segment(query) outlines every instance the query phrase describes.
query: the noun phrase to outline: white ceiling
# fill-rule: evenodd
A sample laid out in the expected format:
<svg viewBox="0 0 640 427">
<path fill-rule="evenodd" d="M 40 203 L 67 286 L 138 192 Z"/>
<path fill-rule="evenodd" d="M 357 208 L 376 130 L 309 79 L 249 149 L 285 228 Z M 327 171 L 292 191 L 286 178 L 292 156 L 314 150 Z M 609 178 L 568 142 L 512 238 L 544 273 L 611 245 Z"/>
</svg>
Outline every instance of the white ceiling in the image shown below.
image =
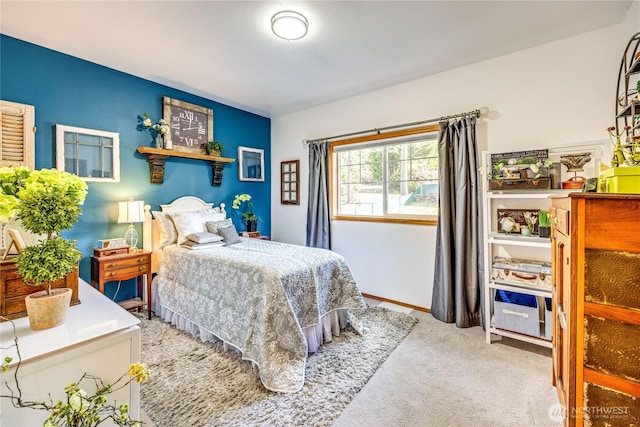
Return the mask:
<svg viewBox="0 0 640 427">
<path fill-rule="evenodd" d="M 1 0 L 0 5 L 0 31 L 5 34 L 182 90 L 268 117 L 275 117 L 346 97 L 389 86 L 621 22 L 631 4 L 630 0 L 584 1 L 578 0 L 556 1 L 262 1 L 17 1 Z M 310 22 L 307 38 L 288 42 L 274 36 L 270 30 L 270 18 L 276 11 L 294 9 L 304 14 Z"/>
</svg>

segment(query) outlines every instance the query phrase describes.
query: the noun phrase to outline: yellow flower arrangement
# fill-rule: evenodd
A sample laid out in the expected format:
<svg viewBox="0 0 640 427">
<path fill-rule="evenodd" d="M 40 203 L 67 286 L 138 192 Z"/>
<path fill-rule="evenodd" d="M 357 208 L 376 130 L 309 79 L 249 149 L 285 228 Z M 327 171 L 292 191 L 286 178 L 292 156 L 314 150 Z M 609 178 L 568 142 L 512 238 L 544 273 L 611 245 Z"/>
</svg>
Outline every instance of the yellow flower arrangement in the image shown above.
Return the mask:
<svg viewBox="0 0 640 427">
<path fill-rule="evenodd" d="M 251 203 L 252 198 L 250 195 L 245 193 L 245 194 L 236 195 L 233 201 L 232 206 L 233 209 L 239 209 L 244 202 L 247 206 L 247 210 L 242 213 L 243 219 L 246 221 L 257 221 L 257 216 L 253 213 L 252 208 L 252 201 Z"/>
</svg>

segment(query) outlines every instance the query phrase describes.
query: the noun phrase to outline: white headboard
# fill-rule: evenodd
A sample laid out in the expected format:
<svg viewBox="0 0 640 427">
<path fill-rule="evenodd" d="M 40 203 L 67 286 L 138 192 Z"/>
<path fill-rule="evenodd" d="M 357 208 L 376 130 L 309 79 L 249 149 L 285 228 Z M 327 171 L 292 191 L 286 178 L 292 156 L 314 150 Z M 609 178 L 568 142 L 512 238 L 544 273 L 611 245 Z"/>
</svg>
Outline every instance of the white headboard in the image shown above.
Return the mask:
<svg viewBox="0 0 640 427">
<path fill-rule="evenodd" d="M 195 211 L 209 209 L 213 209 L 213 203 L 208 203 L 197 197 L 193 196 L 186 196 L 178 198 L 169 204 L 160 205 L 162 212 L 166 212 L 170 213 L 175 212 L 191 211 Z M 221 213 L 226 213 L 225 208 L 225 204 L 221 203 L 218 208 Z"/>
<path fill-rule="evenodd" d="M 156 225 L 151 213 L 149 205 L 145 205 L 145 221 L 143 225 L 143 249 L 152 252 L 152 272 L 155 273 L 158 271 L 161 257 L 161 251 L 159 247 L 160 233 L 160 227 Z M 168 204 L 161 204 L 160 206 L 162 213 L 172 213 L 213 209 L 222 213 L 226 214 L 225 205 L 223 202 L 216 208 L 213 207 L 213 203 L 208 203 L 197 197 L 193 196 L 183 196 Z"/>
</svg>

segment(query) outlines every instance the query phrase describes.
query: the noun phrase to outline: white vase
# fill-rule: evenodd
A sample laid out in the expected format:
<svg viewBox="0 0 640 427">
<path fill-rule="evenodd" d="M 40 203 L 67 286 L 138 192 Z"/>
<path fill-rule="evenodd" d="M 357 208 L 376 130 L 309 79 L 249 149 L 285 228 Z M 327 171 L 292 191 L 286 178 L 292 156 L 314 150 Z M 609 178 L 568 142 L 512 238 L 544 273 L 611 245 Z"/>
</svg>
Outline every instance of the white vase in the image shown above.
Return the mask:
<svg viewBox="0 0 640 427">
<path fill-rule="evenodd" d="M 164 148 L 168 150 L 171 150 L 172 148 L 172 142 L 169 135 L 168 137 L 167 135 L 167 139 L 166 139 Z"/>
</svg>

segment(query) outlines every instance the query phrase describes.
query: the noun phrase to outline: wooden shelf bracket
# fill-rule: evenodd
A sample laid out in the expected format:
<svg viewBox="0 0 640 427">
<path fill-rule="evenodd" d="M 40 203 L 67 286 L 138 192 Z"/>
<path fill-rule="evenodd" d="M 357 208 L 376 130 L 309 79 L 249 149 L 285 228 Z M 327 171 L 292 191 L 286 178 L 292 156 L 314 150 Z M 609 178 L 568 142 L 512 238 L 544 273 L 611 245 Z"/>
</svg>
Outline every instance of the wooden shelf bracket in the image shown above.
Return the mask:
<svg viewBox="0 0 640 427">
<path fill-rule="evenodd" d="M 164 180 L 165 165 L 167 158 L 174 157 L 209 161 L 212 172 L 212 186 L 218 186 L 222 184 L 223 170 L 224 166 L 228 163 L 232 163 L 236 159 L 219 157 L 203 154 L 161 149 L 148 147 L 138 147 L 137 151 L 142 154 L 146 154 L 149 158 L 150 170 L 150 182 L 154 184 L 162 184 Z"/>
</svg>

